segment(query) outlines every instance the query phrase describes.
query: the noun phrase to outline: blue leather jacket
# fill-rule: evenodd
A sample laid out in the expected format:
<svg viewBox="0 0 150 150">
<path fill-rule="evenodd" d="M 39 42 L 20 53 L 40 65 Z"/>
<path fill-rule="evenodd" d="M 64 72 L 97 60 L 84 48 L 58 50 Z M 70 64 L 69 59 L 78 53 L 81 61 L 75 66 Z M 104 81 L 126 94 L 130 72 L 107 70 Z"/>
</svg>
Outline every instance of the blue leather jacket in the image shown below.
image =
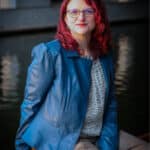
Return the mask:
<svg viewBox="0 0 150 150">
<path fill-rule="evenodd" d="M 37 150 L 73 150 L 76 143 L 80 135 L 80 131 L 82 127 L 86 113 L 87 103 L 89 93 L 90 83 L 90 73 L 92 62 L 92 60 L 85 59 L 80 57 L 76 51 L 69 51 L 63 48 L 58 40 L 55 40 L 50 42 L 40 44 L 33 48 L 32 53 L 33 60 L 28 69 L 27 79 L 26 82 L 24 100 L 21 106 L 21 116 L 20 125 L 16 137 L 16 150 L 29 150 L 32 146 Z M 106 82 L 106 91 L 105 100 L 104 117 L 102 130 L 99 138 L 97 141 L 97 145 L 100 150 L 118 150 L 118 134 L 117 111 L 117 105 L 114 94 L 113 79 L 113 74 L 112 59 L 111 55 L 107 55 L 100 57 L 100 61 L 102 65 Z"/>
</svg>

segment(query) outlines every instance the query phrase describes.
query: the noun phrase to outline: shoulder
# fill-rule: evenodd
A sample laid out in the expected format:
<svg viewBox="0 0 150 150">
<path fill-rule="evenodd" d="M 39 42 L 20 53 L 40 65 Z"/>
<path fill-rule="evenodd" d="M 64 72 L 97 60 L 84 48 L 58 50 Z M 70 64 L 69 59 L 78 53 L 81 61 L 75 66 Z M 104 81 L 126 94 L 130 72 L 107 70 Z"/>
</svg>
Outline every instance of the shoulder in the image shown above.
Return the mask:
<svg viewBox="0 0 150 150">
<path fill-rule="evenodd" d="M 32 50 L 32 54 L 33 58 L 35 56 L 40 57 L 40 56 L 42 57 L 44 55 L 51 55 L 49 56 L 54 57 L 59 54 L 62 47 L 59 41 L 60 40 L 51 40 L 53 41 L 38 43 L 40 44 L 35 45 Z"/>
<path fill-rule="evenodd" d="M 57 38 L 56 40 L 53 40 L 49 42 L 46 42 L 45 45 L 47 47 L 48 51 L 49 52 L 53 55 L 58 55 L 56 54 L 60 53 L 60 51 L 62 47 L 60 42 Z"/>
</svg>

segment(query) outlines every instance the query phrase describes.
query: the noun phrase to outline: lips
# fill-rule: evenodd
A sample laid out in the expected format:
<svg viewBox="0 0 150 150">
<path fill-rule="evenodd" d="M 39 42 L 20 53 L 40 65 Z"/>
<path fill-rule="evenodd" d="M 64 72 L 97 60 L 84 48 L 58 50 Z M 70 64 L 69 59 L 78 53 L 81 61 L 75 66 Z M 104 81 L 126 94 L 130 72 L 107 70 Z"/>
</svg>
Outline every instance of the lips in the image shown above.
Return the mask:
<svg viewBox="0 0 150 150">
<path fill-rule="evenodd" d="M 75 25 L 78 25 L 76 26 L 84 27 L 88 24 L 85 23 L 80 23 Z"/>
</svg>

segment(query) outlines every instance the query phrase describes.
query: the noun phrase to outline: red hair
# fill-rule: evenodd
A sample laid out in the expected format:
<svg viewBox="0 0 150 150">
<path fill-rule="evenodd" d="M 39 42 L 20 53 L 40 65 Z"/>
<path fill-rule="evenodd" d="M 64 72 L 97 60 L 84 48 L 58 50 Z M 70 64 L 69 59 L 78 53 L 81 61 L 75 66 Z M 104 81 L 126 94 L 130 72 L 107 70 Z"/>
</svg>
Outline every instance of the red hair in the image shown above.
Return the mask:
<svg viewBox="0 0 150 150">
<path fill-rule="evenodd" d="M 90 46 L 91 53 L 94 58 L 96 58 L 105 54 L 107 54 L 110 49 L 111 45 L 111 35 L 110 28 L 107 15 L 106 14 L 106 10 L 104 6 L 104 3 L 100 0 L 85 0 L 85 2 L 89 5 L 94 9 L 95 9 L 95 20 L 96 24 L 95 28 L 92 32 L 90 44 L 89 46 Z M 79 47 L 77 42 L 76 41 L 72 36 L 68 28 L 67 27 L 64 19 L 66 14 L 66 9 L 68 4 L 70 0 L 63 0 L 60 10 L 60 16 L 58 25 L 57 29 L 56 38 L 59 39 L 59 40 L 64 48 L 70 50 L 76 49 L 78 52 L 80 51 L 78 47 Z"/>
</svg>

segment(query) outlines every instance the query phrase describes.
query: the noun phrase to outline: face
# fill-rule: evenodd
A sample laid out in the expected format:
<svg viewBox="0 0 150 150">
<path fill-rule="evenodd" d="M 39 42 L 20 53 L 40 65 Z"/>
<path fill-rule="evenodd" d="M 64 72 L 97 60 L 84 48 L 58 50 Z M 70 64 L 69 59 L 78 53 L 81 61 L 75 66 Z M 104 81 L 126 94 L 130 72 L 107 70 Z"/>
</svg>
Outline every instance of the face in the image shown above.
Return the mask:
<svg viewBox="0 0 150 150">
<path fill-rule="evenodd" d="M 76 36 L 79 35 L 89 35 L 95 27 L 95 22 L 94 9 L 90 6 L 86 4 L 84 0 L 70 0 L 70 1 L 67 6 L 67 10 L 66 10 L 67 12 L 65 17 L 65 21 L 67 26 L 70 30 L 71 34 Z"/>
</svg>

